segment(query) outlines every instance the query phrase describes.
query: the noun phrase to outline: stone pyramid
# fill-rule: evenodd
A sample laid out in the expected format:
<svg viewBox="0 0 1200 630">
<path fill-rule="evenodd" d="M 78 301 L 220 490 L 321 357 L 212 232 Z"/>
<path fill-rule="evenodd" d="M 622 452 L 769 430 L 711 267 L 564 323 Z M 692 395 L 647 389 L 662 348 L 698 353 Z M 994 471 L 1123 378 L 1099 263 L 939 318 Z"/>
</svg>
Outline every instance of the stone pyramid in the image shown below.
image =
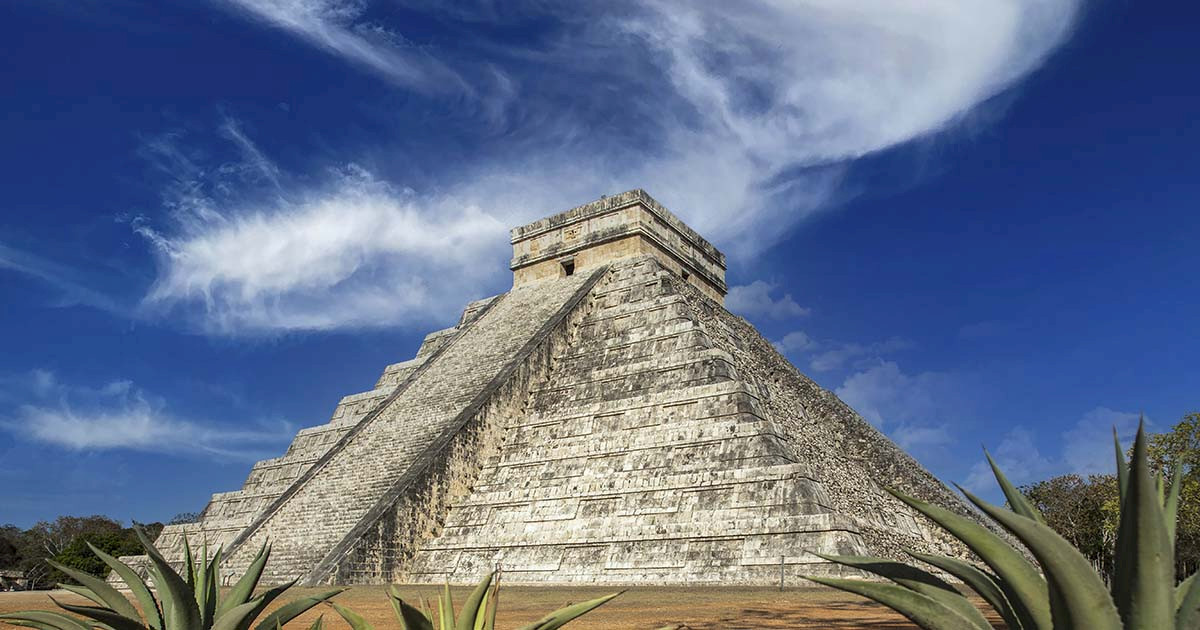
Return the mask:
<svg viewBox="0 0 1200 630">
<path fill-rule="evenodd" d="M 298 579 L 303 583 L 468 582 L 498 566 L 509 583 L 770 584 L 802 574 L 839 574 L 841 570 L 808 552 L 902 556 L 902 548 L 965 556 L 955 542 L 880 488 L 880 482 L 968 513 L 952 492 L 835 396 L 800 373 L 747 322 L 723 309 L 725 258 L 717 249 L 640 189 L 593 202 L 512 230 L 514 286 L 509 293 L 470 303 L 455 327 L 429 334 L 413 359 L 387 366 L 373 389 L 341 399 L 329 424 L 301 430 L 284 456 L 256 463 L 241 490 L 214 495 L 197 523 L 166 527 L 157 544 L 180 562 L 182 535 L 226 548 L 226 575 L 240 574 L 263 543 L 274 545 L 264 582 Z"/>
</svg>

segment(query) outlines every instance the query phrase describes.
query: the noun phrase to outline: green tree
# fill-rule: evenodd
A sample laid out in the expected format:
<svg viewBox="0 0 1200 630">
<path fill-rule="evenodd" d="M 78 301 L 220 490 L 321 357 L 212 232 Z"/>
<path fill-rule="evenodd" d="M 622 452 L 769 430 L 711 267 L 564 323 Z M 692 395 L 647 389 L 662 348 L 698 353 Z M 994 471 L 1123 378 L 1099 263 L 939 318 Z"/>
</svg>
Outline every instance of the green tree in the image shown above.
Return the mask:
<svg viewBox="0 0 1200 630">
<path fill-rule="evenodd" d="M 1151 435 L 1148 452 L 1151 469 L 1170 480 L 1178 469 L 1181 479 L 1180 503 L 1177 528 L 1176 566 L 1177 575 L 1188 575 L 1200 568 L 1200 411 L 1188 414 L 1168 432 Z"/>
<path fill-rule="evenodd" d="M 1080 551 L 1092 564 L 1098 573 L 1108 580 L 1112 576 L 1114 547 L 1119 521 L 1119 488 L 1115 475 L 1093 475 L 1085 479 L 1078 475 L 1068 474 L 1021 487 L 1022 491 L 1045 518 L 1046 523 Z"/>
<path fill-rule="evenodd" d="M 61 516 L 52 521 L 43 521 L 36 524 L 24 533 L 21 553 L 23 557 L 22 567 L 33 588 L 40 588 L 52 586 L 56 583 L 69 581 L 66 575 L 56 570 L 45 562 L 46 558 L 57 559 L 69 549 L 78 539 L 109 534 L 121 535 L 125 528 L 115 520 L 101 515 L 84 516 Z"/>
<path fill-rule="evenodd" d="M 0 528 L 0 569 L 18 569 L 21 561 L 21 556 L 18 545 L 22 532 L 16 527 L 10 525 Z"/>
<path fill-rule="evenodd" d="M 129 529 L 88 532 L 79 536 L 53 559 L 59 564 L 85 572 L 98 577 L 106 576 L 110 568 L 88 547 L 90 545 L 114 557 L 140 554 L 143 550 L 134 531 Z"/>
</svg>

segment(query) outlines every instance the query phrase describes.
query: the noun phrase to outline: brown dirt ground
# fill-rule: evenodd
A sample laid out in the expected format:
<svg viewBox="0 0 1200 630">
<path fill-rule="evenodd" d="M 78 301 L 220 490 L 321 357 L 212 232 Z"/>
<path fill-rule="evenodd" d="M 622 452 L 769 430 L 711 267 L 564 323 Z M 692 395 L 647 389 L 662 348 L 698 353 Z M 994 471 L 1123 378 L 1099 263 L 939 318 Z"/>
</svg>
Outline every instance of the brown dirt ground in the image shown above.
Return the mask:
<svg viewBox="0 0 1200 630">
<path fill-rule="evenodd" d="M 571 630 L 657 629 L 664 627 L 701 630 L 777 629 L 781 628 L 907 630 L 917 628 L 898 614 L 868 600 L 827 588 L 791 588 L 782 592 L 772 588 L 736 587 L 633 587 L 609 603 L 568 625 Z M 596 587 L 534 587 L 506 586 L 501 588 L 500 607 L 497 622 L 499 628 L 510 629 L 535 620 L 544 614 L 564 605 L 604 595 L 615 590 Z M 352 588 L 336 597 L 337 602 L 362 614 L 379 630 L 399 629 L 383 587 L 363 586 Z M 50 596 L 68 603 L 86 602 L 69 591 L 54 591 L 0 593 L 0 613 L 32 609 L 54 609 Z M 287 626 L 303 630 L 320 614 L 324 615 L 325 627 L 330 630 L 348 630 L 348 626 L 330 606 L 322 605 Z M 429 586 L 405 586 L 400 588 L 402 596 L 415 602 L 436 600 L 438 588 Z M 318 590 L 296 588 L 277 600 L 281 603 Z M 464 600 L 469 588 L 453 588 L 456 603 Z M 990 610 L 978 602 L 998 627 L 1002 627 Z"/>
</svg>

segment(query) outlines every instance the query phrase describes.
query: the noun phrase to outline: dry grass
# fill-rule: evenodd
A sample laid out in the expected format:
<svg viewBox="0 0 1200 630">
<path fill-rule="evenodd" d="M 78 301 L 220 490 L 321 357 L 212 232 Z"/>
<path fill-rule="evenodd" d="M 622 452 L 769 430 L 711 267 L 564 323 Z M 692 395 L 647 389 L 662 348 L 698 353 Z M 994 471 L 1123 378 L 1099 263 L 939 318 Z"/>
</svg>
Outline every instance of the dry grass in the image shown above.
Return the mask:
<svg viewBox="0 0 1200 630">
<path fill-rule="evenodd" d="M 916 628 L 896 613 L 867 600 L 827 588 L 796 588 L 780 592 L 773 588 L 732 587 L 633 587 L 613 601 L 568 625 L 571 630 L 657 629 L 665 626 L 701 630 L 776 629 L 780 628 L 906 630 Z M 536 587 L 504 586 L 501 591 L 498 628 L 510 629 L 535 620 L 544 614 L 564 605 L 604 595 L 615 590 L 595 587 Z M 335 599 L 362 614 L 379 629 L 399 629 L 382 586 L 353 587 Z M 72 603 L 85 601 L 67 591 L 0 593 L 0 613 L 30 609 L 55 609 L 49 597 Z M 327 629 L 347 630 L 348 626 L 329 606 L 320 606 L 287 627 L 303 629 L 319 614 L 324 614 Z M 418 602 L 422 597 L 435 601 L 438 589 L 430 586 L 401 587 L 401 595 Z M 277 600 L 282 603 L 316 590 L 297 588 Z M 455 602 L 461 602 L 470 589 L 454 588 Z"/>
</svg>

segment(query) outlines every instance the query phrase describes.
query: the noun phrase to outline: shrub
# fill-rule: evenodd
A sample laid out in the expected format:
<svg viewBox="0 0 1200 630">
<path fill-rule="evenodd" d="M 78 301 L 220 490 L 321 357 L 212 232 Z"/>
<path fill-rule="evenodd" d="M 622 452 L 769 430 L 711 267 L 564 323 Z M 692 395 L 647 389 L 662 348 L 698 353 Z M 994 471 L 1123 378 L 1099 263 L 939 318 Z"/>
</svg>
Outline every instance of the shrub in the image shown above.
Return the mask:
<svg viewBox="0 0 1200 630">
<path fill-rule="evenodd" d="M 1147 439 L 1140 425 L 1130 462 L 1127 466 L 1119 441 L 1115 440 L 1121 510 L 1111 587 L 1106 586 L 1087 558 L 1045 523 L 1040 513 L 1004 476 L 989 455 L 988 459 L 1010 509 L 989 504 L 960 487 L 965 497 L 1019 539 L 1041 566 L 1041 572 L 1022 552 L 978 523 L 942 508 L 889 489 L 891 494 L 926 516 L 960 540 L 982 560 L 985 568 L 950 557 L 908 552 L 910 556 L 959 579 L 995 609 L 1011 630 L 1151 630 L 1200 628 L 1200 582 L 1194 574 L 1176 586 L 1174 576 L 1175 521 L 1179 506 L 1180 483 L 1178 472 L 1168 490 L 1161 476 L 1152 475 L 1147 459 Z M 870 598 L 892 608 L 927 630 L 991 629 L 983 614 L 951 585 L 917 566 L 881 558 L 836 556 L 821 557 L 889 579 L 894 584 L 815 577 L 809 580 Z"/>
<path fill-rule="evenodd" d="M 125 581 L 144 612 L 140 613 L 126 597 L 100 577 L 48 560 L 51 565 L 79 583 L 58 585 L 94 602 L 98 606 L 76 606 L 52 600 L 62 609 L 81 615 L 84 619 L 49 611 L 24 611 L 0 615 L 0 621 L 43 630 L 91 630 L 94 625 L 106 630 L 248 630 L 266 608 L 296 581 L 272 588 L 253 598 L 254 593 L 270 555 L 270 546 L 263 546 L 244 575 L 224 595 L 220 595 L 220 549 L 209 559 L 206 544 L 199 558 L 195 558 L 185 537 L 184 576 L 174 570 L 140 528 L 137 534 L 151 562 L 149 572 L 160 595 L 158 599 L 134 569 L 88 542 L 91 552 Z M 439 599 L 437 612 L 440 630 L 494 630 L 500 582 L 490 573 L 479 583 L 456 614 L 448 585 Z M 335 589 L 285 604 L 255 625 L 254 630 L 277 630 L 296 617 L 345 590 Z M 616 597 L 617 593 L 559 609 L 519 630 L 554 630 Z M 392 586 L 388 595 L 403 630 L 434 630 L 430 614 L 403 601 Z M 356 630 L 375 630 L 364 618 L 349 609 L 333 603 L 334 609 Z M 308 630 L 322 630 L 323 622 L 319 617 Z"/>
<path fill-rule="evenodd" d="M 0 620 L 43 630 L 90 630 L 94 624 L 113 630 L 248 630 L 269 604 L 295 583 L 289 583 L 253 596 L 270 553 L 270 546 L 264 546 L 253 560 L 247 572 L 222 597 L 219 593 L 221 552 L 219 548 L 210 561 L 206 545 L 197 563 L 185 538 L 185 576 L 175 571 L 140 528 L 138 536 L 150 560 L 149 572 L 159 593 L 157 598 L 134 569 L 89 543 L 90 550 L 125 581 L 141 608 L 142 613 L 122 594 L 100 577 L 50 561 L 53 566 L 77 581 L 80 585 L 59 585 L 90 600 L 98 606 L 80 606 L 54 601 L 61 609 L 81 615 L 84 619 L 49 611 L 25 611 L 0 615 Z M 335 589 L 288 603 L 268 615 L 255 626 L 255 630 L 273 630 L 344 590 Z"/>
</svg>

